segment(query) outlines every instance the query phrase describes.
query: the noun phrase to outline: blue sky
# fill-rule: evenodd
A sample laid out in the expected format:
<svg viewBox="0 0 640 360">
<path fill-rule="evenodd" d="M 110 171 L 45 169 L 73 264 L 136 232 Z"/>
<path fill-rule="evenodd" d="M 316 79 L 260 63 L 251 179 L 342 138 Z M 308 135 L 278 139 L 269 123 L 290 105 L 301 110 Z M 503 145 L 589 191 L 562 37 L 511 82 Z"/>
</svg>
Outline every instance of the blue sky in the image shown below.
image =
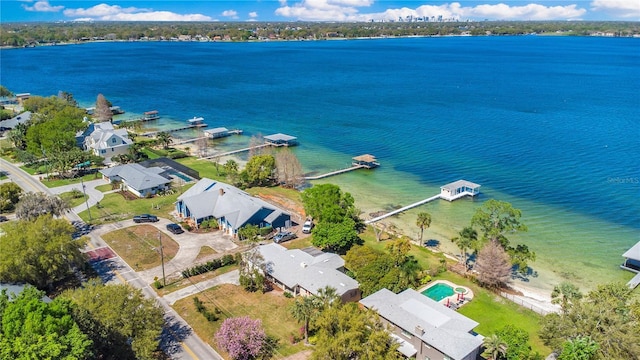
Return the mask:
<svg viewBox="0 0 640 360">
<path fill-rule="evenodd" d="M 396 20 L 400 17 L 441 17 L 445 19 L 472 20 L 619 20 L 640 21 L 640 0 L 515 0 L 453 1 L 411 0 L 407 1 L 385 0 L 251 0 L 229 1 L 212 0 L 188 1 L 106 0 L 102 1 L 82 0 L 69 1 L 45 0 L 0 0 L 0 22 L 46 21 L 233 21 L 343 21 Z"/>
</svg>

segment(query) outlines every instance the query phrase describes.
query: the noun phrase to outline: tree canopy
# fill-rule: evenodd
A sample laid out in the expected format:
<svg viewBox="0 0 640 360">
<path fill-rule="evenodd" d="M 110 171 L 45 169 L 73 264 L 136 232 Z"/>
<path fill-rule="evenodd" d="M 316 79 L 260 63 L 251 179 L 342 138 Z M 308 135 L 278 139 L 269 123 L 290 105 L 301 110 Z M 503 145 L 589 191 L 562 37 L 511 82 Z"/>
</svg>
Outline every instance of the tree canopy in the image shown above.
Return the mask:
<svg viewBox="0 0 640 360">
<path fill-rule="evenodd" d="M 13 210 L 18 202 L 22 193 L 20 186 L 12 182 L 0 184 L 0 212 L 5 212 Z"/>
<path fill-rule="evenodd" d="M 315 226 L 311 242 L 315 246 L 321 249 L 343 254 L 355 244 L 358 244 L 362 242 L 355 228 L 355 222 L 349 218 L 345 218 L 342 222 L 338 223 L 322 222 Z"/>
<path fill-rule="evenodd" d="M 61 216 L 70 209 L 69 204 L 62 199 L 56 196 L 50 196 L 43 193 L 34 193 L 30 192 L 22 196 L 16 207 L 16 217 L 25 220 L 33 220 L 45 214 L 48 214 L 54 216 Z"/>
<path fill-rule="evenodd" d="M 391 336 L 382 324 L 374 311 L 367 309 L 360 310 L 355 302 L 339 306 L 332 306 L 324 310 L 315 321 L 317 342 L 312 355 L 313 360 L 348 360 L 352 359 L 371 360 L 389 360 L 401 359 L 397 349 L 399 345 Z"/>
<path fill-rule="evenodd" d="M 252 319 L 245 315 L 244 317 L 230 318 L 225 319 L 215 336 L 216 341 L 221 348 L 228 353 L 231 358 L 235 360 L 246 360 L 255 359 L 268 350 L 268 339 L 260 319 Z"/>
<path fill-rule="evenodd" d="M 353 218 L 357 215 L 353 197 L 350 193 L 343 193 L 337 185 L 329 184 L 320 184 L 304 190 L 301 196 L 306 214 L 314 219 L 318 223 L 326 222 L 333 223 L 339 223 L 343 221 L 345 217 Z"/>
<path fill-rule="evenodd" d="M 491 241 L 485 244 L 485 246 L 478 254 L 474 269 L 478 272 L 478 280 L 481 284 L 490 288 L 498 288 L 506 286 L 511 280 L 512 267 L 510 263 L 508 255 L 497 242 Z"/>
<path fill-rule="evenodd" d="M 80 329 L 72 316 L 72 304 L 67 300 L 58 298 L 48 303 L 43 301 L 44 293 L 28 286 L 19 294 L 11 299 L 6 293 L 6 290 L 0 293 L 0 358 L 5 359 L 27 360 L 34 359 L 60 359 L 77 360 L 93 358 L 91 350 L 92 342 Z"/>
<path fill-rule="evenodd" d="M 261 186 L 270 185 L 274 182 L 275 166 L 275 158 L 271 155 L 255 155 L 250 158 L 240 176 L 247 186 Z"/>
<path fill-rule="evenodd" d="M 98 358 L 118 360 L 123 359 L 132 359 L 149 360 L 156 359 L 162 327 L 164 323 L 163 310 L 156 305 L 155 301 L 144 296 L 142 292 L 127 285 L 104 285 L 98 280 L 90 280 L 84 287 L 62 293 L 61 297 L 68 299 L 74 303 L 74 316 L 80 327 L 94 342 L 94 351 Z"/>
<path fill-rule="evenodd" d="M 24 282 L 32 284 L 41 289 L 49 287 L 55 282 L 64 278 L 70 274 L 72 264 L 83 264 L 84 259 L 79 249 L 84 244 L 71 238 L 75 228 L 64 219 L 55 219 L 48 215 L 43 215 L 32 221 L 22 220 L 7 223 L 4 227 L 5 235 L 0 237 L 0 281 L 15 282 Z"/>
<path fill-rule="evenodd" d="M 582 348 L 589 354 L 596 346 L 595 359 L 640 359 L 640 301 L 632 296 L 632 290 L 620 282 L 600 285 L 583 297 L 575 295 L 573 286 L 566 292 L 571 300 L 563 303 L 565 307 L 561 313 L 551 313 L 544 317 L 539 335 L 546 345 L 559 352 L 577 351 L 576 347 Z M 576 343 L 578 338 L 589 338 L 581 343 Z"/>
</svg>

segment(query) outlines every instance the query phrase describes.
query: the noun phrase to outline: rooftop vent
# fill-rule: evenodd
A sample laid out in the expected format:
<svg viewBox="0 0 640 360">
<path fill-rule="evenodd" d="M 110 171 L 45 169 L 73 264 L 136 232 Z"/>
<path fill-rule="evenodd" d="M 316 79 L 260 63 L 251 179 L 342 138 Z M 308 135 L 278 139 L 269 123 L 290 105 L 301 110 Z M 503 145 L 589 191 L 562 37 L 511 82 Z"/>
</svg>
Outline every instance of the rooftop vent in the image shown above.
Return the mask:
<svg viewBox="0 0 640 360">
<path fill-rule="evenodd" d="M 415 333 L 419 335 L 420 336 L 424 335 L 425 331 L 421 326 L 416 326 L 415 329 Z"/>
<path fill-rule="evenodd" d="M 306 268 L 307 266 L 308 265 L 304 262 L 301 262 L 300 265 L 302 268 Z"/>
</svg>

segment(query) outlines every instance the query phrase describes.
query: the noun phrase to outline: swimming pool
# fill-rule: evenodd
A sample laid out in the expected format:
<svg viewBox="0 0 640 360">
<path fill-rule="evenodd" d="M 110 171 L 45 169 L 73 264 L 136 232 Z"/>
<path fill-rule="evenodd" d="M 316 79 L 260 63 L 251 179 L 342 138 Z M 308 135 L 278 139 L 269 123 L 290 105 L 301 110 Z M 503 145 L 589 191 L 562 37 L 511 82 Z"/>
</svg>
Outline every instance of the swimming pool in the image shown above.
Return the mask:
<svg viewBox="0 0 640 360">
<path fill-rule="evenodd" d="M 436 301 L 439 301 L 447 297 L 451 296 L 455 294 L 454 288 L 444 283 L 437 283 L 421 292 L 422 294 Z"/>
<path fill-rule="evenodd" d="M 189 182 L 193 180 L 189 177 L 177 171 L 171 169 L 171 170 L 166 171 L 173 176 L 177 177 L 185 181 L 185 182 Z"/>
</svg>

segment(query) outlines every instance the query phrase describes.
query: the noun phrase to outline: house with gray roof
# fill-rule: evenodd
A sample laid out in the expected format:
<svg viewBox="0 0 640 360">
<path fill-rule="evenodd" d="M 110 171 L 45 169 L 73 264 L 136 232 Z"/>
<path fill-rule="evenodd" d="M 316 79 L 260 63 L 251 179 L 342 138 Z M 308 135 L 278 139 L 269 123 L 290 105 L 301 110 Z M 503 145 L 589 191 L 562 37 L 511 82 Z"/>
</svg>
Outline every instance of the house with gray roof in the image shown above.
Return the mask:
<svg viewBox="0 0 640 360">
<path fill-rule="evenodd" d="M 31 111 L 26 111 L 10 119 L 8 119 L 0 121 L 0 128 L 5 129 L 11 129 L 15 128 L 18 124 L 23 124 L 30 120 L 32 115 Z"/>
<path fill-rule="evenodd" d="M 172 179 L 165 177 L 166 170 L 158 167 L 152 167 L 146 168 L 138 164 L 124 164 L 115 167 L 103 169 L 100 172 L 105 180 L 112 182 L 121 182 L 122 190 L 127 190 L 140 197 L 146 197 L 168 189 Z"/>
<path fill-rule="evenodd" d="M 231 235 L 236 235 L 239 228 L 248 224 L 260 227 L 287 228 L 291 226 L 291 217 L 289 213 L 263 200 L 253 196 L 231 185 L 206 178 L 203 178 L 177 198 L 176 209 L 178 216 L 196 227 L 203 221 L 210 219 L 216 219 L 221 229 Z"/>
<path fill-rule="evenodd" d="M 92 123 L 84 133 L 89 135 L 84 136 L 80 134 L 76 136 L 77 141 L 81 141 L 84 150 L 90 150 L 96 155 L 104 158 L 106 163 L 110 163 L 112 157 L 123 154 L 127 154 L 132 143 L 132 140 L 128 138 L 128 134 L 126 129 L 115 129 L 110 122 L 101 122 L 99 123 Z"/>
<path fill-rule="evenodd" d="M 270 243 L 256 248 L 264 260 L 266 275 L 274 284 L 295 295 L 318 295 L 318 291 L 328 286 L 336 289 L 343 302 L 358 301 L 361 296 L 358 282 L 344 273 L 344 260 L 337 254 L 323 252 L 315 248 L 295 249 L 290 250 L 276 243 Z"/>
<path fill-rule="evenodd" d="M 394 293 L 387 289 L 382 289 L 359 301 L 364 307 L 375 310 L 379 315 L 382 321 L 388 325 L 393 336 L 400 344 L 399 351 L 408 358 L 429 359 L 476 360 L 483 342 L 483 337 L 473 332 L 478 323 L 412 289 L 408 289 L 398 294 Z"/>
</svg>

